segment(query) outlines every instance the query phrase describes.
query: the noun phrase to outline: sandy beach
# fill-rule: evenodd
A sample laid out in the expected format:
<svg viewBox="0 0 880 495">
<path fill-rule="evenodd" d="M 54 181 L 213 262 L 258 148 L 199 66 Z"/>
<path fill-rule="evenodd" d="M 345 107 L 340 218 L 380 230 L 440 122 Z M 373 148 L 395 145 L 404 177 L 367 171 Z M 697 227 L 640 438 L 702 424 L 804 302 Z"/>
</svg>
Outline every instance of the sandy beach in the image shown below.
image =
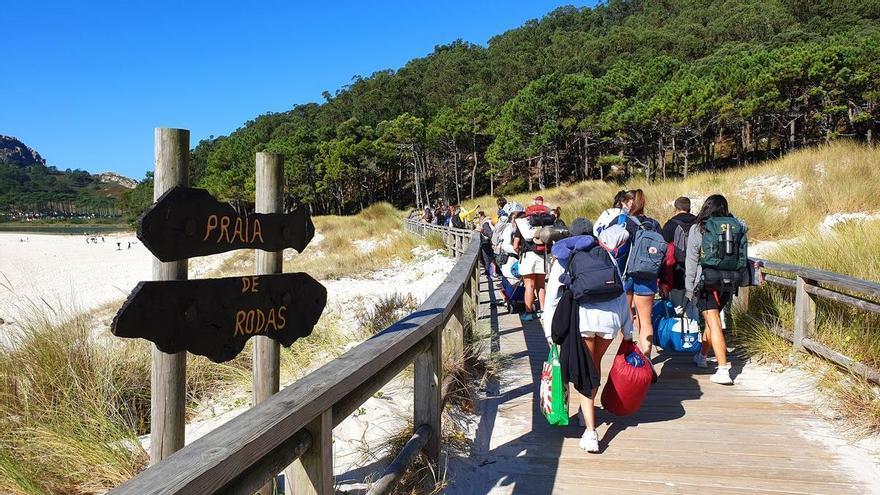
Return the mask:
<svg viewBox="0 0 880 495">
<path fill-rule="evenodd" d="M 0 317 L 8 324 L 12 324 L 32 309 L 51 309 L 56 313 L 67 314 L 80 311 L 88 311 L 107 303 L 125 298 L 138 281 L 150 279 L 151 270 L 151 255 L 132 233 L 110 234 L 96 237 L 97 243 L 87 242 L 88 237 L 81 235 L 14 233 L 0 233 Z"/>
</svg>

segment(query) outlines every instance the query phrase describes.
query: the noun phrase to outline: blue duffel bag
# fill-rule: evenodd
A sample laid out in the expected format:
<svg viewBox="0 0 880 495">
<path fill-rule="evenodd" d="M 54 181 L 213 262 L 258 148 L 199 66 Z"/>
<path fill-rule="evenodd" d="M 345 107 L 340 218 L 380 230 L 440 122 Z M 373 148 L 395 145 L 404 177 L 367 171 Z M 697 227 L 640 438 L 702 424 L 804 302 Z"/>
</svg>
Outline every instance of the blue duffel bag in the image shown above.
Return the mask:
<svg viewBox="0 0 880 495">
<path fill-rule="evenodd" d="M 654 344 L 666 350 L 673 350 L 679 352 L 697 353 L 701 350 L 701 334 L 698 322 L 687 317 L 685 313 L 677 316 L 674 305 L 666 300 L 659 300 L 654 304 L 652 312 L 652 321 L 654 329 Z"/>
</svg>

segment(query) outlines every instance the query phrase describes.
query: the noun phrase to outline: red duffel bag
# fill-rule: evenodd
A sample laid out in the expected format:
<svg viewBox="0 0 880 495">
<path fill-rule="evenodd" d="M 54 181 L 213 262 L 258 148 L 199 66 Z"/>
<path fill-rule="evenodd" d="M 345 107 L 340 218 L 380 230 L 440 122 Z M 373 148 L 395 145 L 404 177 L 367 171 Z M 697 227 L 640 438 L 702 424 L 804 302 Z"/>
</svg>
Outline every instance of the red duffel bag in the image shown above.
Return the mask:
<svg viewBox="0 0 880 495">
<path fill-rule="evenodd" d="M 601 403 L 604 409 L 618 416 L 625 416 L 633 414 L 639 410 L 645 398 L 654 377 L 653 367 L 648 359 L 633 341 L 623 340 L 614 359 L 608 378 L 601 397 Z"/>
</svg>

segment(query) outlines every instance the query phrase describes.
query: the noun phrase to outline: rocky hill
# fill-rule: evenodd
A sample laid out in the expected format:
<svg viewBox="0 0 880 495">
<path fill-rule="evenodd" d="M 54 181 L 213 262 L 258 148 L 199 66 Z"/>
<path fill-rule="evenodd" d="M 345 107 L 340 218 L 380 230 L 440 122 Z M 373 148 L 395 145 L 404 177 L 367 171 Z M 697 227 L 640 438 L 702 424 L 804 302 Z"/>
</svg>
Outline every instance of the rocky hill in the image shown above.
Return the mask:
<svg viewBox="0 0 880 495">
<path fill-rule="evenodd" d="M 0 163 L 5 163 L 17 165 L 25 167 L 29 166 L 40 165 L 45 166 L 46 161 L 38 152 L 27 146 L 15 137 L 0 134 Z"/>
<path fill-rule="evenodd" d="M 113 172 L 107 172 L 95 175 L 83 170 L 60 170 L 53 166 L 47 166 L 46 161 L 39 153 L 15 137 L 0 135 L 0 220 L 30 221 L 36 219 L 118 219 L 122 214 L 118 204 L 123 195 L 135 188 L 138 182 Z"/>
</svg>

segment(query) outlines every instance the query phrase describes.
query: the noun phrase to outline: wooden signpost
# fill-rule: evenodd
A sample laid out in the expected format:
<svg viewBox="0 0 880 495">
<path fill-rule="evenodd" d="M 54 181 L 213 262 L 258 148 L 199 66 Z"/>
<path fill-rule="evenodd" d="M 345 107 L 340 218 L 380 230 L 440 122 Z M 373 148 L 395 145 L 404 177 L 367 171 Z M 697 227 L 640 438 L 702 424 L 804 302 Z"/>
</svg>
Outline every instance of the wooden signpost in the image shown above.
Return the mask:
<svg viewBox="0 0 880 495">
<path fill-rule="evenodd" d="M 307 209 L 302 206 L 290 213 L 262 213 L 240 214 L 230 204 L 219 202 L 205 190 L 177 186 L 167 191 L 143 214 L 138 225 L 137 236 L 159 260 L 166 262 L 248 248 L 269 251 L 281 251 L 286 248 L 293 248 L 301 252 L 314 236 L 314 227 Z"/>
<path fill-rule="evenodd" d="M 123 305 L 112 322 L 111 331 L 116 337 L 143 338 L 151 341 L 163 352 L 172 354 L 184 351 L 205 356 L 218 363 L 233 359 L 242 351 L 247 340 L 256 336 L 266 336 L 287 347 L 299 338 L 309 335 L 326 305 L 326 288 L 304 272 L 268 275 L 235 277 L 216 279 L 140 282 Z"/>
<path fill-rule="evenodd" d="M 138 222 L 137 236 L 154 255 L 153 280 L 139 283 L 115 316 L 111 329 L 114 335 L 127 338 L 143 338 L 152 341 L 150 463 L 155 464 L 184 446 L 186 388 L 186 352 L 202 355 L 216 362 L 229 361 L 242 351 L 248 339 L 256 337 L 254 348 L 254 403 L 263 401 L 279 389 L 279 343 L 289 347 L 298 338 L 309 335 L 326 305 L 326 289 L 309 275 L 302 273 L 283 274 L 281 253 L 286 247 L 302 251 L 314 236 L 314 227 L 307 209 L 302 208 L 283 214 L 283 164 L 280 154 L 257 153 L 257 213 L 240 212 L 230 205 L 217 200 L 204 190 L 187 187 L 189 172 L 189 130 L 157 128 L 155 132 L 155 158 L 154 203 Z M 238 249 L 257 249 L 257 274 L 217 279 L 187 280 L 188 258 L 225 252 Z M 267 493 L 273 488 L 267 485 L 260 493 Z"/>
</svg>

